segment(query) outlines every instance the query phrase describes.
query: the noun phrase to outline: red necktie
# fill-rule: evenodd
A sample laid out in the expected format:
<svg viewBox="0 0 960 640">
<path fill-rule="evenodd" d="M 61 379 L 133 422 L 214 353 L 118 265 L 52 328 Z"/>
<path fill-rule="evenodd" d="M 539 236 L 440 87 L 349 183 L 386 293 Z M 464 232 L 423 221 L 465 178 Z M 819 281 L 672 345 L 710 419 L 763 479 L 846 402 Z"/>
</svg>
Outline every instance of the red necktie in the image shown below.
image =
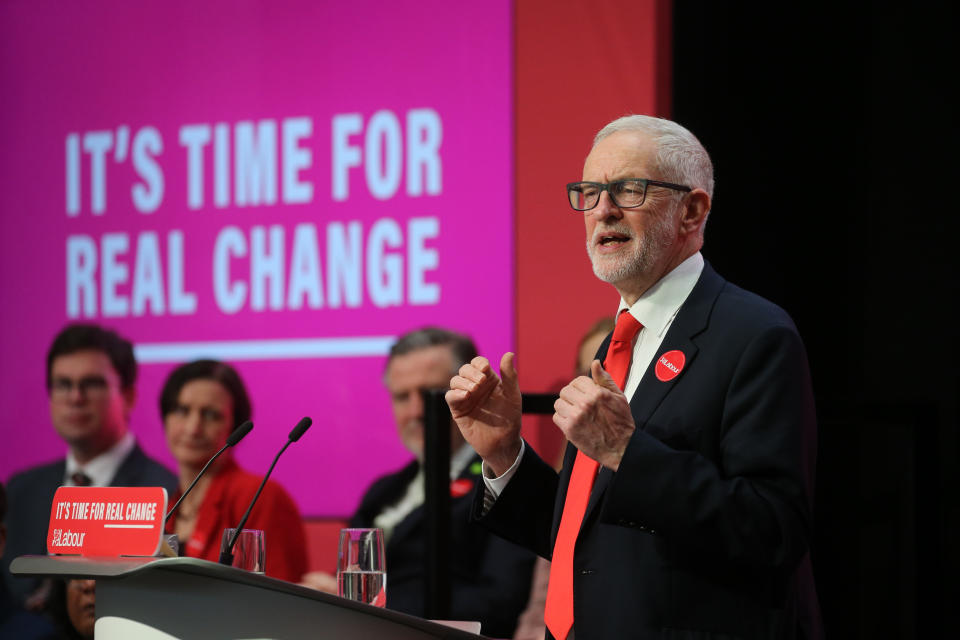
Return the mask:
<svg viewBox="0 0 960 640">
<path fill-rule="evenodd" d="M 578 450 L 568 487 L 552 559 L 544 617 L 547 628 L 557 640 L 565 640 L 573 624 L 573 559 L 576 540 L 600 464 Z M 604 363 L 605 368 L 619 388 L 623 390 L 629 369 L 632 352 L 632 341 L 643 325 L 625 310 L 619 315 Z"/>
</svg>

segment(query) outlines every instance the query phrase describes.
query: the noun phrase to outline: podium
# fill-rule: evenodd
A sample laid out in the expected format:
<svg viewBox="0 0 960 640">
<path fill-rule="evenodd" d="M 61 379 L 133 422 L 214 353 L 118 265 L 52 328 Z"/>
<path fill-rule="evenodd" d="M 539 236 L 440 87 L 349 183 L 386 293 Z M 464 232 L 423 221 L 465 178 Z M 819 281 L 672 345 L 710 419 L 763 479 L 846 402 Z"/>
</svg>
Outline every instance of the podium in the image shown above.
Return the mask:
<svg viewBox="0 0 960 640">
<path fill-rule="evenodd" d="M 13 560 L 10 569 L 13 574 L 57 578 L 87 578 L 96 580 L 96 640 L 110 640 L 135 637 L 144 640 L 219 640 L 264 639 L 287 640 L 334 638 L 417 640 L 431 639 L 478 640 L 483 636 L 412 616 L 344 599 L 294 584 L 203 560 L 191 558 L 87 558 L 76 556 L 22 556 Z"/>
</svg>

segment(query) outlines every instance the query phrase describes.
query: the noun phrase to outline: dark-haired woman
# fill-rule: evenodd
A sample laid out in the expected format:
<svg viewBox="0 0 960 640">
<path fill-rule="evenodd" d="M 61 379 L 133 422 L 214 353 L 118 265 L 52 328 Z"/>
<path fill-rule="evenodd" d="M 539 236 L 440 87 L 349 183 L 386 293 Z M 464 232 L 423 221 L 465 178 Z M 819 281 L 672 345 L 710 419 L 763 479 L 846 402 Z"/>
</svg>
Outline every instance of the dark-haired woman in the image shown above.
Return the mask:
<svg viewBox="0 0 960 640">
<path fill-rule="evenodd" d="M 251 417 L 250 401 L 243 383 L 236 371 L 228 364 L 212 360 L 200 360 L 179 366 L 168 377 L 161 392 L 160 407 L 168 447 L 177 462 L 180 493 L 184 491 L 211 457 L 224 445 L 231 431 Z M 242 470 L 232 458 L 231 449 L 222 454 L 185 499 L 167 525 L 167 531 L 178 535 L 182 555 L 218 561 L 223 529 L 237 526 L 263 478 Z M 266 548 L 265 575 L 297 583 L 308 568 L 304 528 L 298 508 L 287 492 L 277 483 L 268 480 L 244 528 L 265 530 Z"/>
</svg>

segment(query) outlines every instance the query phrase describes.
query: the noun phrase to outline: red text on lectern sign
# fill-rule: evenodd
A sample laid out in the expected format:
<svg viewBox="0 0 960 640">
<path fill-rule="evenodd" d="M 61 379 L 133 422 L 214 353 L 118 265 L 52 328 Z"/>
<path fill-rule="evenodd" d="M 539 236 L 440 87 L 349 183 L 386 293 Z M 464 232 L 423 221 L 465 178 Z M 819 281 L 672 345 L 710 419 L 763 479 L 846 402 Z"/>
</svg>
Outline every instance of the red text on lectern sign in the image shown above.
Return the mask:
<svg viewBox="0 0 960 640">
<path fill-rule="evenodd" d="M 167 491 L 161 487 L 61 487 L 57 490 L 52 506 L 48 530 L 47 549 L 49 553 L 91 556 L 153 556 L 159 550 L 167 501 Z"/>
</svg>

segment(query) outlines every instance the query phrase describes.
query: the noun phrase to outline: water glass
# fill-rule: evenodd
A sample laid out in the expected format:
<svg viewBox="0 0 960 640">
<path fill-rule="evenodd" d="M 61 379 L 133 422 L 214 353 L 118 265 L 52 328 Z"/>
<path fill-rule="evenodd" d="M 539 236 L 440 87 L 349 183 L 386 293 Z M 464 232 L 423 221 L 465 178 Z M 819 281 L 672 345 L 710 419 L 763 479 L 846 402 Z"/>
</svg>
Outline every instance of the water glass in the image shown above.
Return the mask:
<svg viewBox="0 0 960 640">
<path fill-rule="evenodd" d="M 233 551 L 233 559 L 232 566 L 257 574 L 264 574 L 265 568 L 265 534 L 263 530 L 243 529 L 237 539 Z M 236 532 L 236 528 L 226 528 L 223 533 L 221 544 L 221 553 L 227 550 L 230 541 Z"/>
<path fill-rule="evenodd" d="M 341 530 L 339 540 L 337 574 L 338 596 L 384 608 L 386 602 L 386 571 L 382 528 L 346 528 Z"/>
</svg>

